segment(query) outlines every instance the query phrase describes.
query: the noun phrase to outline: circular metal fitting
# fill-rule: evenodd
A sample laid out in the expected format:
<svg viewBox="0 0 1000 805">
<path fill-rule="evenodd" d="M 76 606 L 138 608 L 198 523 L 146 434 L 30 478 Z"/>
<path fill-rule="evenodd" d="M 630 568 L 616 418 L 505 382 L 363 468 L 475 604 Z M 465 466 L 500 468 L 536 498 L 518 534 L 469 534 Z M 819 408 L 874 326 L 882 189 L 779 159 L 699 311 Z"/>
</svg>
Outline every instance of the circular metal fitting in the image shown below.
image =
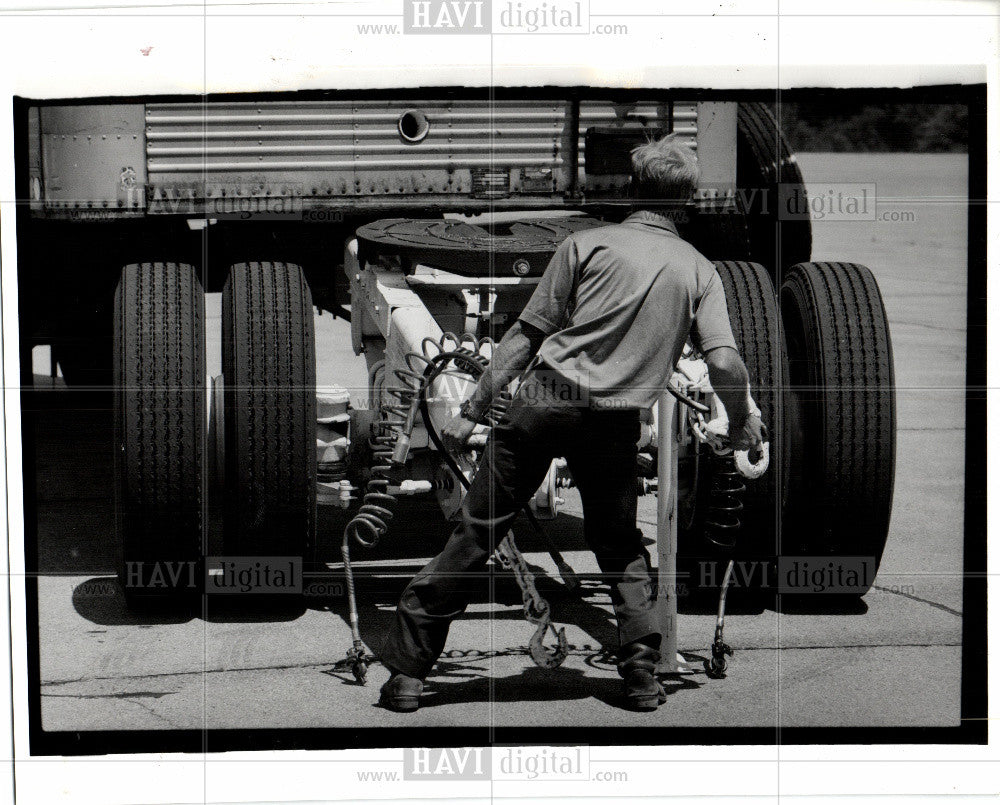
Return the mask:
<svg viewBox="0 0 1000 805">
<path fill-rule="evenodd" d="M 530 273 L 531 267 L 529 261 L 523 258 L 516 259 L 512 266 L 513 273 L 518 276 L 524 277 Z"/>
<path fill-rule="evenodd" d="M 404 112 L 398 119 L 397 126 L 400 137 L 407 142 L 412 143 L 418 143 L 425 139 L 429 131 L 430 125 L 429 121 L 425 113 L 418 109 L 411 109 Z"/>
</svg>

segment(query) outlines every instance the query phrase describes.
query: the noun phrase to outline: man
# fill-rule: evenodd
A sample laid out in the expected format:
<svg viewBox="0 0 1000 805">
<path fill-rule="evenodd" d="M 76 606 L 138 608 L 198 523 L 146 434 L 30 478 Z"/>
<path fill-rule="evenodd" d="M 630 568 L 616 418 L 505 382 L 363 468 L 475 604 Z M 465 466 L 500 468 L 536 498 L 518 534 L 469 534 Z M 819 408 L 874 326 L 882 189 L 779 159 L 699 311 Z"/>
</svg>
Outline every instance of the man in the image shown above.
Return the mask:
<svg viewBox="0 0 1000 805">
<path fill-rule="evenodd" d="M 641 207 L 671 205 L 678 208 L 691 198 L 699 176 L 694 152 L 672 135 L 632 150 L 632 193 L 638 210 L 622 223 L 575 233 L 558 248 L 525 309 L 497 347 L 489 367 L 459 415 L 442 430 L 447 445 L 463 446 L 497 394 L 535 359 L 507 412 L 493 432 L 462 508 L 463 519 L 441 552 L 407 585 L 380 654 L 392 677 L 381 690 L 380 704 L 396 711 L 416 711 L 424 680 L 443 650 L 451 621 L 464 611 L 498 539 L 502 539 L 519 510 L 539 486 L 553 457 L 565 457 L 582 497 L 586 539 L 609 586 L 619 629 L 618 666 L 628 707 L 652 711 L 666 698 L 654 675 L 660 642 L 649 556 L 636 525 L 637 447 L 640 411 L 651 407 L 665 386 L 689 336 L 708 363 L 711 383 L 728 411 L 733 447 L 747 450 L 761 442 L 761 423 L 747 408 L 747 373 L 732 336 L 723 287 L 712 263 L 683 241 L 669 218 Z"/>
</svg>

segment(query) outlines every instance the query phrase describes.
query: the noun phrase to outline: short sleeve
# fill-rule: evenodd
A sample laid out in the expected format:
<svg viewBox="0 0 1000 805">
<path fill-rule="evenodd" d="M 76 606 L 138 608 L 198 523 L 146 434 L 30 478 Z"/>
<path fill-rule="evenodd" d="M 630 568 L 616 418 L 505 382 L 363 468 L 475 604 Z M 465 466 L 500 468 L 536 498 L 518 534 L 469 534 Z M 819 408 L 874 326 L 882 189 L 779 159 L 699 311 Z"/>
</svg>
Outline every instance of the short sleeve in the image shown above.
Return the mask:
<svg viewBox="0 0 1000 805">
<path fill-rule="evenodd" d="M 738 349 L 732 333 L 724 287 L 718 274 L 713 267 L 710 279 L 698 303 L 691 332 L 693 342 L 702 354 L 719 347 L 728 347 Z"/>
<path fill-rule="evenodd" d="M 567 238 L 558 248 L 551 259 L 539 283 L 519 317 L 520 320 L 539 329 L 548 336 L 564 326 L 564 318 L 575 291 L 579 263 L 576 245 L 572 238 Z"/>
</svg>

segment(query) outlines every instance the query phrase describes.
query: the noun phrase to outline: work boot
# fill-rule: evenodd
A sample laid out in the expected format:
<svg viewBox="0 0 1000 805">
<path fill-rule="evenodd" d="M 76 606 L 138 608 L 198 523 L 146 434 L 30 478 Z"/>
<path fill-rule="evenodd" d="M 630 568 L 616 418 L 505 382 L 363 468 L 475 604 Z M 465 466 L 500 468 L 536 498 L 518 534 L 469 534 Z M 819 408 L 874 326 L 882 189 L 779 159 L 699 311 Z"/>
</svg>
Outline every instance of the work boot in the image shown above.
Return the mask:
<svg viewBox="0 0 1000 805">
<path fill-rule="evenodd" d="M 419 706 L 419 697 L 423 690 L 423 681 L 419 679 L 400 672 L 392 672 L 390 679 L 381 687 L 379 703 L 382 707 L 398 712 L 412 712 L 417 710 Z"/>
<path fill-rule="evenodd" d="M 618 670 L 624 681 L 624 695 L 627 707 L 642 711 L 653 711 L 666 700 L 665 691 L 653 675 L 660 658 L 660 652 L 642 643 L 634 642 L 622 647 L 619 656 Z"/>
</svg>

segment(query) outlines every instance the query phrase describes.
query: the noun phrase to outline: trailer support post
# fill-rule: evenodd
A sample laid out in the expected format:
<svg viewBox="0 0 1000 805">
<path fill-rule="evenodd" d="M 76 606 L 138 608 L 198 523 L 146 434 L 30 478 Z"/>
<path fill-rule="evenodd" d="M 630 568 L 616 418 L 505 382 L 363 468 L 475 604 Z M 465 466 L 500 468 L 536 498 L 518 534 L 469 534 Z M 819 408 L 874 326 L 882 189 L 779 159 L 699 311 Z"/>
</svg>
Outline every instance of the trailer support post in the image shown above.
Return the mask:
<svg viewBox="0 0 1000 805">
<path fill-rule="evenodd" d="M 657 403 L 658 478 L 657 485 L 657 552 L 658 556 L 657 599 L 662 638 L 661 645 L 661 659 L 656 671 L 665 674 L 693 673 L 691 668 L 677 651 L 678 604 L 677 598 L 678 592 L 676 560 L 677 555 L 678 451 L 678 403 L 672 395 L 663 389 Z"/>
</svg>

